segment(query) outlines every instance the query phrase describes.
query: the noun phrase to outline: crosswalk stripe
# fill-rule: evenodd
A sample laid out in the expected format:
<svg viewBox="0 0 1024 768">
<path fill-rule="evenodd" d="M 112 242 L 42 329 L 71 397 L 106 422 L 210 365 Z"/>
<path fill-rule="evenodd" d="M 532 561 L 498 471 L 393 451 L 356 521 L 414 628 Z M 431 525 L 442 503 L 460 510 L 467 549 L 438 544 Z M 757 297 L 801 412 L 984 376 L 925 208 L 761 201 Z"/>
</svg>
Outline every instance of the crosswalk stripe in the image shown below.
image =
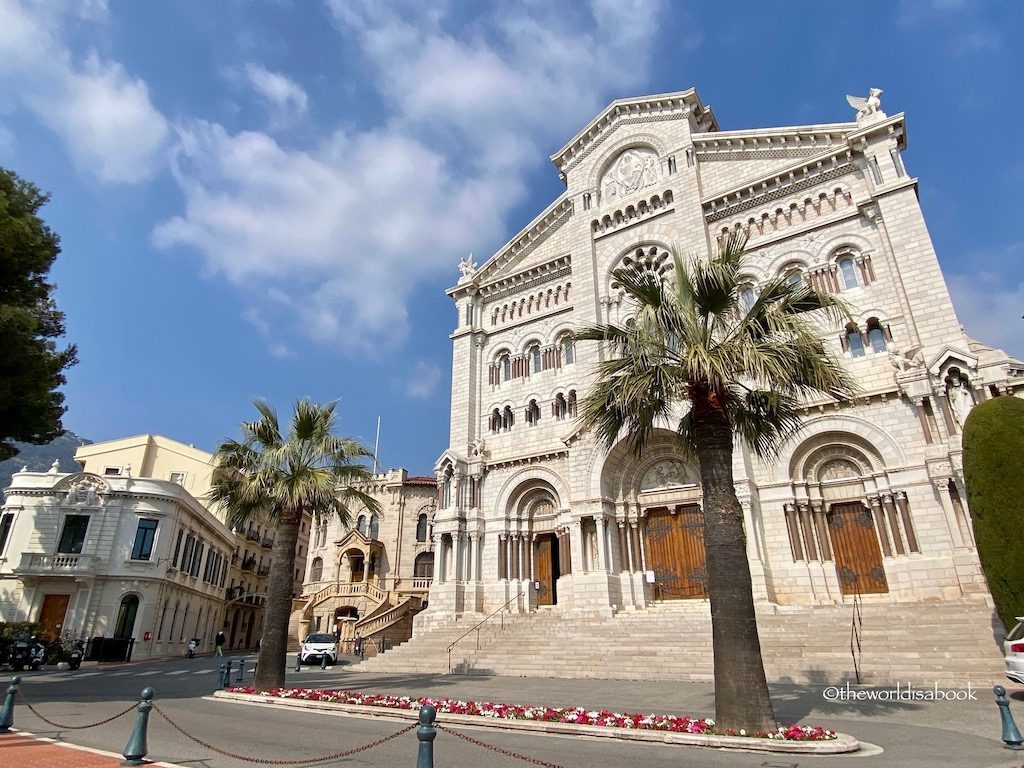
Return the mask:
<svg viewBox="0 0 1024 768">
<path fill-rule="evenodd" d="M 133 674 L 132 672 L 116 672 L 118 673 L 113 673 L 108 676 L 112 677 L 116 677 L 125 676 Z"/>
<path fill-rule="evenodd" d="M 98 672 L 88 672 L 84 673 L 76 673 L 64 679 L 79 679 L 88 677 L 97 676 L 104 673 Z"/>
<path fill-rule="evenodd" d="M 136 676 L 149 676 L 161 674 L 163 673 L 163 670 L 154 670 L 152 671 L 148 671 L 140 672 L 136 673 Z"/>
<path fill-rule="evenodd" d="M 165 673 L 169 676 L 171 676 L 187 674 L 189 670 L 176 670 L 178 671 L 173 671 Z"/>
<path fill-rule="evenodd" d="M 196 670 L 192 673 L 197 675 L 202 674 L 207 674 L 215 671 L 216 670 L 208 669 L 199 669 L 201 670 Z"/>
</svg>

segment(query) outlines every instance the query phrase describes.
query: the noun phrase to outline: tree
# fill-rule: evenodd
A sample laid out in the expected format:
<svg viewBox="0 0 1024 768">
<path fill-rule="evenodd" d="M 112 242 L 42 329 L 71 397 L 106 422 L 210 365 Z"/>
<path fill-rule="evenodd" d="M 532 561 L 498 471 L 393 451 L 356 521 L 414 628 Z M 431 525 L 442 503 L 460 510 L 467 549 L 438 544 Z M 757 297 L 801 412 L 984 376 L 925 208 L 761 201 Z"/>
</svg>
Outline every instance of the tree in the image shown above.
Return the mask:
<svg viewBox="0 0 1024 768">
<path fill-rule="evenodd" d="M 348 505 L 357 502 L 373 512 L 379 512 L 379 503 L 359 488 L 373 476 L 359 460 L 371 456 L 370 451 L 353 440 L 334 436 L 336 403 L 316 404 L 304 399 L 296 404 L 288 432 L 283 434 L 276 413 L 267 403 L 257 400 L 254 404 L 261 418 L 242 425 L 243 441 L 225 440 L 215 454 L 210 500 L 225 510 L 230 525 L 241 526 L 254 518 L 274 527 L 275 531 L 267 588 L 264 628 L 254 686 L 261 690 L 284 686 L 289 618 L 291 609 L 295 551 L 300 525 L 307 514 L 317 521 L 334 514 L 349 523 Z"/>
<path fill-rule="evenodd" d="M 64 314 L 57 310 L 51 295 L 54 286 L 45 279 L 60 250 L 60 239 L 37 214 L 49 197 L 11 171 L 0 168 L 0 460 L 16 455 L 18 451 L 12 440 L 36 444 L 47 443 L 63 432 L 61 417 L 65 411 L 64 395 L 56 390 L 67 381 L 62 371 L 77 362 L 77 350 L 73 344 L 59 351 L 55 340 L 65 334 Z"/>
<path fill-rule="evenodd" d="M 963 437 L 963 463 L 965 484 L 978 554 L 998 613 L 1007 630 L 1016 623 L 1016 617 L 1024 614 L 1024 529 L 1022 525 L 1021 500 L 1024 496 L 1024 401 L 1016 397 L 998 397 L 978 404 L 970 412 L 965 423 Z"/>
<path fill-rule="evenodd" d="M 734 436 L 762 457 L 771 457 L 772 449 L 797 430 L 802 396 L 822 394 L 841 400 L 854 392 L 852 380 L 826 350 L 808 313 L 820 310 L 837 318 L 846 311 L 839 300 L 805 285 L 793 286 L 784 277 L 766 282 L 747 310 L 741 297 L 745 236 L 736 232 L 726 239 L 716 256 L 686 266 L 676 252 L 670 262 L 648 268 L 640 263 L 613 271 L 614 278 L 636 309 L 626 325 L 594 324 L 577 330 L 576 339 L 604 342 L 606 354 L 598 364 L 595 384 L 581 405 L 581 420 L 609 449 L 623 437 L 638 456 L 651 441 L 657 429 L 674 428 L 681 450 L 697 459 L 702 487 L 706 565 L 712 621 L 716 712 L 718 726 L 757 731 L 776 727 L 764 670 L 756 622 L 742 511 L 734 486 L 733 467 Z"/>
</svg>

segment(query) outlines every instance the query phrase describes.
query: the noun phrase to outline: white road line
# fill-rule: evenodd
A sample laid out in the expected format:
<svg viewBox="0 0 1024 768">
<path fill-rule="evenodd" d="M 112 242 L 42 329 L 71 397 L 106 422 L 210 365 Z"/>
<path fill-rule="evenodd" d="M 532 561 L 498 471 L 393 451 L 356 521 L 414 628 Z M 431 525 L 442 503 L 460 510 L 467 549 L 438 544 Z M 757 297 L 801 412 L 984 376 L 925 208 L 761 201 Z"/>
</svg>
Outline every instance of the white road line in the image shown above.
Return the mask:
<svg viewBox="0 0 1024 768">
<path fill-rule="evenodd" d="M 197 675 L 202 674 L 206 674 L 214 672 L 216 670 L 210 669 L 199 669 L 201 670 L 196 670 L 192 673 Z"/>
<path fill-rule="evenodd" d="M 171 676 L 187 674 L 189 670 L 177 670 L 179 671 L 174 671 L 165 673 L 169 676 Z"/>
<path fill-rule="evenodd" d="M 153 671 L 148 671 L 140 672 L 136 673 L 136 676 L 151 676 L 161 674 L 163 673 L 163 670 L 155 670 Z"/>
<path fill-rule="evenodd" d="M 84 673 L 76 673 L 64 679 L 79 679 L 88 677 L 97 676 L 103 674 L 102 672 L 88 672 Z"/>
<path fill-rule="evenodd" d="M 116 677 L 125 676 L 133 674 L 132 672 L 119 672 L 115 673 L 112 673 L 107 676 L 111 677 Z"/>
</svg>

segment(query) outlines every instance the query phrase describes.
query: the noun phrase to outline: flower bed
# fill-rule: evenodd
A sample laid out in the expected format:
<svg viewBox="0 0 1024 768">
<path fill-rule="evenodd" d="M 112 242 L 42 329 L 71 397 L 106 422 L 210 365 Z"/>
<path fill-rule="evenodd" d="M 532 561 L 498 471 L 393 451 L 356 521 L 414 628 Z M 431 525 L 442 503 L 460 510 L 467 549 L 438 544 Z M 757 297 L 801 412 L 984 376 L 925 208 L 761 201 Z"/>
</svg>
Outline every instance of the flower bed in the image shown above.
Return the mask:
<svg viewBox="0 0 1024 768">
<path fill-rule="evenodd" d="M 476 716 L 497 719 L 534 721 L 696 734 L 736 736 L 747 736 L 788 741 L 824 741 L 837 739 L 837 732 L 823 728 L 797 725 L 779 726 L 775 731 L 760 731 L 748 734 L 745 730 L 728 729 L 716 730 L 714 720 L 668 715 L 618 713 L 605 710 L 588 710 L 584 708 L 560 708 L 499 703 L 423 698 L 333 690 L 293 688 L 276 688 L 261 693 L 250 687 L 228 688 L 229 692 L 288 699 L 296 699 L 392 709 L 416 710 L 425 705 L 433 706 L 439 713 Z"/>
</svg>

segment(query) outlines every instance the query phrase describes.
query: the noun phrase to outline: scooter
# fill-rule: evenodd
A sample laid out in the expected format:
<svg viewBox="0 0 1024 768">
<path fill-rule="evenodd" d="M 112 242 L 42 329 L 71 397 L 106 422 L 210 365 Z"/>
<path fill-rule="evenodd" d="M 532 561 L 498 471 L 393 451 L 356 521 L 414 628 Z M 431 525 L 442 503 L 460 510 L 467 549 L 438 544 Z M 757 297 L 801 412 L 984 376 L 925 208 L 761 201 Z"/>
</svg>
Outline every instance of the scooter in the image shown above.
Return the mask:
<svg viewBox="0 0 1024 768">
<path fill-rule="evenodd" d="M 199 638 L 194 638 L 189 641 L 186 656 L 188 658 L 193 658 L 196 650 L 199 644 Z"/>
<path fill-rule="evenodd" d="M 11 648 L 10 657 L 10 661 L 13 671 L 23 671 L 29 663 L 31 651 L 28 641 L 24 640 L 15 640 Z"/>
<path fill-rule="evenodd" d="M 69 670 L 77 670 L 80 668 L 84 655 L 84 644 L 81 640 L 75 642 L 75 644 L 68 657 Z"/>
<path fill-rule="evenodd" d="M 30 648 L 29 663 L 30 670 L 37 671 L 44 665 L 47 652 L 47 646 L 44 640 L 36 638 Z"/>
</svg>

